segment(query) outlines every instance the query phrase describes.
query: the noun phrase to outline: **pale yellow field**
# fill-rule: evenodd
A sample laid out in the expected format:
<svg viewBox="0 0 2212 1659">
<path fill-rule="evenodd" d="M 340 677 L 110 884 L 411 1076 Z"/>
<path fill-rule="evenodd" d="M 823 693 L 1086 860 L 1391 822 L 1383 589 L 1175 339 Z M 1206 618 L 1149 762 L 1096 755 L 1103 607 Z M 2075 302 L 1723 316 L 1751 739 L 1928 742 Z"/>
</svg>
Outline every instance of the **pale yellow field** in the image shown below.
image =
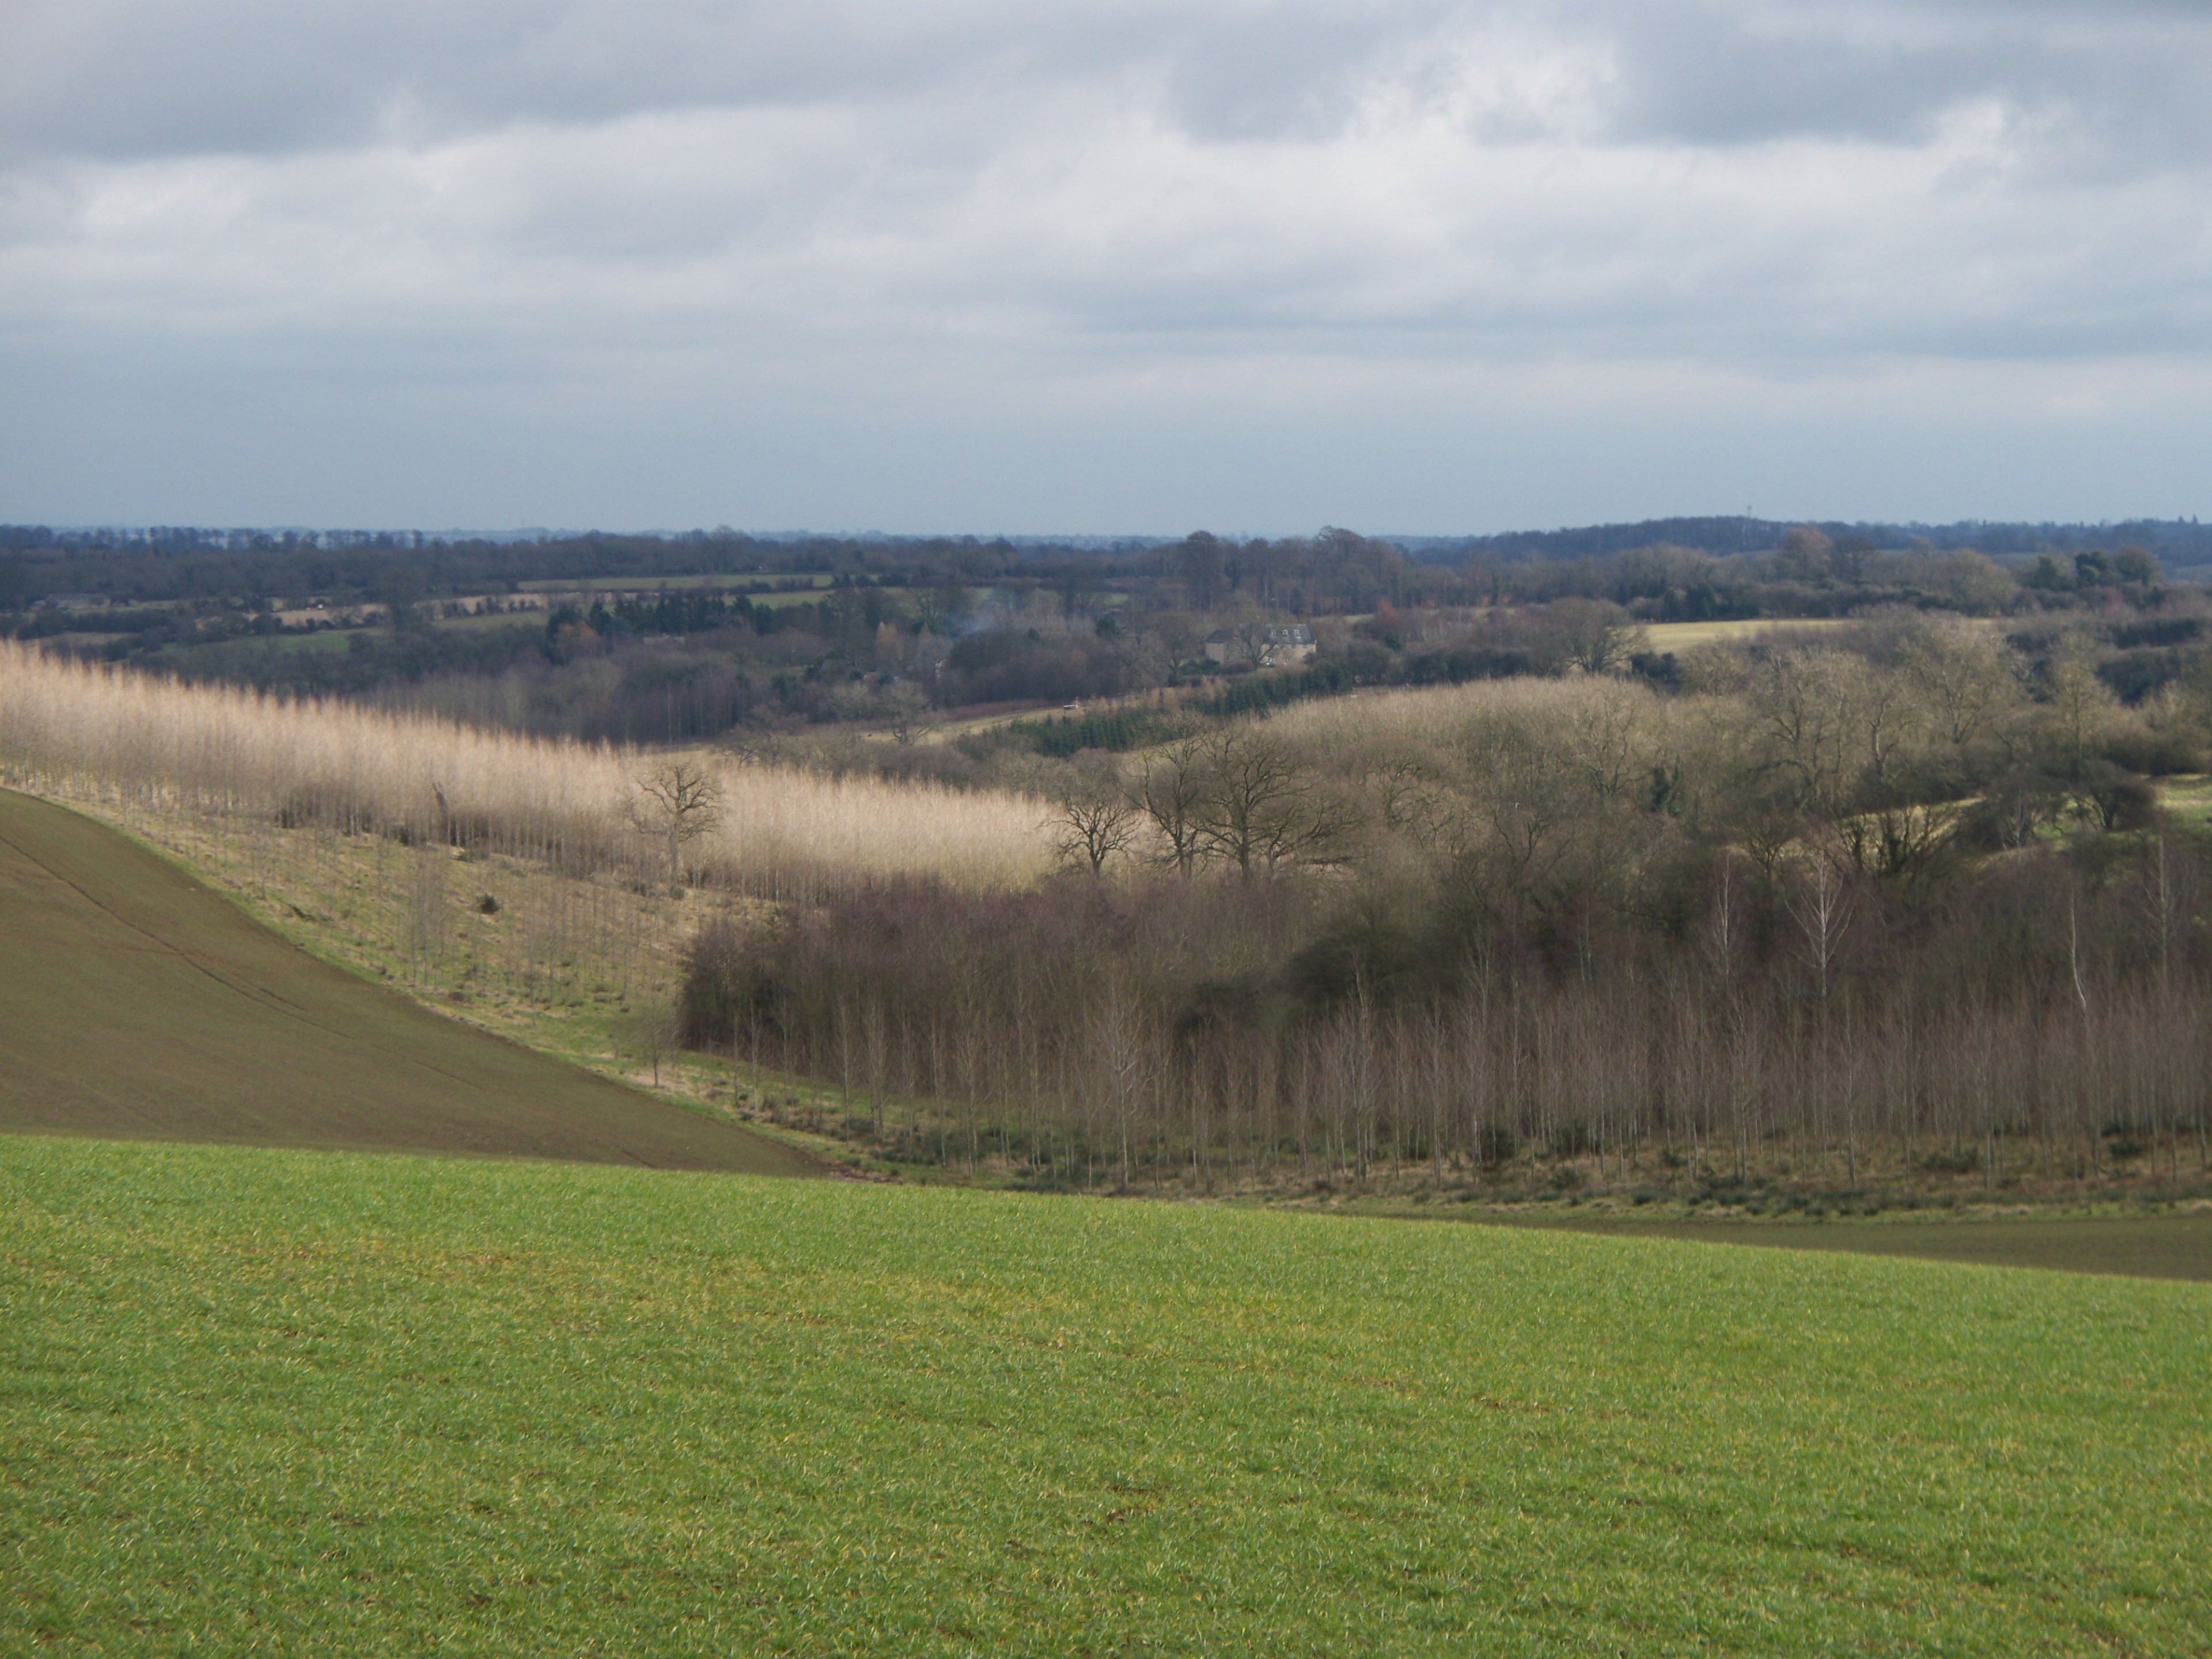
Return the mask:
<svg viewBox="0 0 2212 1659">
<path fill-rule="evenodd" d="M 953 719 L 929 725 L 920 732 L 917 741 L 948 742 L 965 735 L 975 734 L 1024 721 L 1059 717 L 1065 710 L 1065 705 L 1042 702 L 988 714 Z M 1151 707 L 1144 697 L 1130 699 L 1098 698 L 1078 705 L 1081 714 L 1109 714 L 1124 707 Z"/>
<path fill-rule="evenodd" d="M 1570 678 L 1525 678 L 1474 681 L 1462 685 L 1363 690 L 1339 697 L 1290 705 L 1268 717 L 1269 729 L 1290 738 L 1342 753 L 1355 753 L 1382 742 L 1437 739 L 1483 716 L 1569 717 L 1603 709 L 1656 712 L 1660 700 L 1650 688 L 1607 676 L 1580 676 Z"/>
<path fill-rule="evenodd" d="M 1645 626 L 1649 650 L 1677 651 L 1716 641 L 1735 641 L 1766 635 L 1803 636 L 1865 623 L 1866 617 L 1833 618 L 1762 618 L 1652 623 Z M 1960 617 L 1970 626 L 1995 629 L 2003 625 L 2004 617 Z"/>
<path fill-rule="evenodd" d="M 289 701 L 241 688 L 179 684 L 44 655 L 33 647 L 0 641 L 0 777 L 44 793 L 204 814 L 356 818 L 434 832 L 453 821 L 489 824 L 507 846 L 535 845 L 561 860 L 615 853 L 649 869 L 654 849 L 628 823 L 641 778 L 668 757 L 623 748 L 544 740 L 334 702 Z M 931 874 L 976 888 L 1026 884 L 1053 865 L 1045 804 L 1019 794 L 819 775 L 789 767 L 744 763 L 718 750 L 691 754 L 717 776 L 723 796 L 720 823 L 686 853 L 705 876 L 799 893 L 857 878 Z"/>
<path fill-rule="evenodd" d="M 537 579 L 520 583 L 522 592 L 553 595 L 717 589 L 733 594 L 744 592 L 757 602 L 779 597 L 769 591 L 776 582 L 805 580 L 813 591 L 830 587 L 834 579 L 826 573 L 801 577 L 773 577 L 713 574 L 568 579 Z M 803 592 L 781 596 L 787 601 L 809 597 Z"/>
<path fill-rule="evenodd" d="M 1770 619 L 1754 618 L 1738 620 L 1681 622 L 1649 624 L 1645 629 L 1649 649 L 1656 652 L 1677 651 L 1715 641 L 1739 641 L 1759 635 L 1781 633 L 1798 635 L 1847 626 L 1851 618 Z"/>
</svg>

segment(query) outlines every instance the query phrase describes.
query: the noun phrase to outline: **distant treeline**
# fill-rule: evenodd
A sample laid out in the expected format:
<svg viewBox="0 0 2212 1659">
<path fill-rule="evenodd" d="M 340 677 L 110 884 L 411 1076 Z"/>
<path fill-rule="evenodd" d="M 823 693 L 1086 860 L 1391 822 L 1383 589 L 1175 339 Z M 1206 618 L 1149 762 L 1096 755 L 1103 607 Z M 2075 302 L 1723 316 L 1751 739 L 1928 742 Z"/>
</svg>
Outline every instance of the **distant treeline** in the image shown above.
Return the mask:
<svg viewBox="0 0 2212 1659">
<path fill-rule="evenodd" d="M 1395 538 L 1409 554 L 1425 562 L 1455 565 L 1486 558 L 1511 560 L 1600 558 L 1662 544 L 1717 555 L 1772 551 L 1792 529 L 1809 524 L 1835 541 L 1857 541 L 1877 548 L 1906 548 L 1923 544 L 1940 551 L 1971 548 L 1997 556 L 2142 545 L 2183 564 L 2212 563 L 2212 528 L 2194 520 L 2134 520 L 2112 523 L 1962 520 L 1940 525 L 1873 521 L 1772 520 L 1743 515 L 1669 519 L 1458 538 Z"/>
<path fill-rule="evenodd" d="M 1175 580 L 1201 609 L 1233 592 L 1304 611 L 1367 610 L 1374 601 L 1462 603 L 1479 597 L 1482 574 L 1499 565 L 1598 560 L 1662 546 L 1723 557 L 1783 550 L 1792 532 L 1812 528 L 1846 551 L 1974 550 L 2002 556 L 2142 547 L 2176 565 L 2212 564 L 2212 528 L 2185 520 L 2114 523 L 1799 524 L 1743 517 L 1676 519 L 1466 538 L 1374 538 L 1332 526 L 1311 537 L 1240 540 L 1199 532 L 1181 538 L 1055 542 L 975 538 L 756 538 L 727 529 L 672 535 L 588 534 L 527 539 L 450 539 L 413 532 L 283 532 L 159 528 L 140 531 L 58 531 L 38 526 L 0 526 L 0 611 L 60 594 L 95 596 L 109 603 L 247 602 L 273 595 L 401 603 L 441 595 L 510 589 L 524 582 L 643 581 L 791 573 L 921 582 L 1085 584 L 1115 580 Z"/>
<path fill-rule="evenodd" d="M 132 536 L 0 526 L 0 610 L 58 594 L 88 594 L 111 603 L 169 603 L 317 596 L 343 602 L 411 603 L 442 595 L 508 591 L 525 582 L 656 582 L 677 578 L 804 574 L 888 574 L 918 568 L 983 581 L 1021 566 L 1022 554 L 1010 544 L 955 538 L 921 539 L 902 544 L 757 540 L 732 532 L 672 537 L 589 535 L 540 541 L 445 541 L 410 534 L 374 535 L 174 532 Z"/>
<path fill-rule="evenodd" d="M 397 535 L 158 532 L 137 536 L 12 531 L 0 558 L 0 633 L 147 670 L 287 693 L 356 696 L 543 734 L 688 742 L 745 729 L 749 740 L 805 726 L 872 725 L 907 740 L 927 709 L 1118 700 L 1159 693 L 1199 716 L 1231 717 L 1368 687 L 1462 684 L 1477 680 L 1630 669 L 1662 688 L 1679 684 L 1683 663 L 1634 637 L 1650 623 L 1857 619 L 1893 611 L 2018 619 L 2072 616 L 2102 647 L 2100 672 L 2130 703 L 2176 678 L 2201 620 L 2203 590 L 2170 579 L 2160 556 L 2197 534 L 2192 524 L 2113 526 L 2143 539 L 2060 551 L 2051 544 L 2087 526 L 2045 526 L 2034 556 L 2002 564 L 1981 550 L 1803 525 L 1686 520 L 1589 532 L 1597 545 L 1669 532 L 1712 543 L 1723 525 L 1771 546 L 1717 552 L 1665 541 L 1586 554 L 1495 546 L 1453 566 L 1422 562 L 1388 542 L 1332 527 L 1310 537 L 1242 540 L 1196 532 L 1170 542 L 1108 547 L 957 539 L 751 538 L 734 532 L 465 542 Z M 1291 664 L 1237 644 L 1295 618 L 1312 629 L 1312 658 Z M 1117 729 L 1078 745 L 1115 752 L 1141 739 Z M 1048 757 L 1076 738 L 1055 726 L 1035 728 Z"/>
</svg>

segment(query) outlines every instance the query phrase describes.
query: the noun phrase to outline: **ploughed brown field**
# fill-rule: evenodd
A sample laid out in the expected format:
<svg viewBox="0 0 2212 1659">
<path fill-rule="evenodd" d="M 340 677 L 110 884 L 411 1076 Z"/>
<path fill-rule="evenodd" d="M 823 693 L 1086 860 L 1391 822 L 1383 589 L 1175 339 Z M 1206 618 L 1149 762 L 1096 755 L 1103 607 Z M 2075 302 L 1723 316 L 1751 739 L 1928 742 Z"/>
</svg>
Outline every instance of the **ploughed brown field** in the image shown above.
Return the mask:
<svg viewBox="0 0 2212 1659">
<path fill-rule="evenodd" d="M 301 951 L 161 859 L 101 824 L 31 796 L 0 790 L 0 1129 L 194 1141 L 403 1150 L 794 1175 L 819 1172 L 805 1155 L 750 1131 L 696 1115 L 438 1015 Z"/>
</svg>

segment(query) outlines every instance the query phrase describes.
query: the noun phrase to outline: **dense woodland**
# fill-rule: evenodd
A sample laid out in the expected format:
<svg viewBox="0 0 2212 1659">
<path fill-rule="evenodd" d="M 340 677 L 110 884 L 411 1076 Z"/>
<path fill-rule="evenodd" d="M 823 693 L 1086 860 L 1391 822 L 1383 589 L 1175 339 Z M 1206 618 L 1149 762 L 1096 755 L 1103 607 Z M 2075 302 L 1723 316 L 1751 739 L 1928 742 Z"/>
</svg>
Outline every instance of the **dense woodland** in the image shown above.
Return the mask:
<svg viewBox="0 0 2212 1659">
<path fill-rule="evenodd" d="M 1389 538 L 1379 543 L 1337 528 L 1280 543 L 1220 537 L 1089 538 L 754 537 L 725 528 L 674 535 L 535 534 L 489 538 L 388 532 L 224 530 L 183 527 L 119 531 L 0 525 L 0 612 L 58 593 L 93 594 L 116 604 L 171 600 L 244 600 L 311 593 L 348 602 L 393 596 L 431 600 L 540 580 L 629 580 L 787 572 L 978 584 L 1019 575 L 1053 581 L 1115 574 L 1157 574 L 1194 557 L 1202 568 L 1208 545 L 1231 567 L 1386 550 L 1421 565 L 1445 569 L 1607 561 L 1626 552 L 1667 546 L 1716 556 L 1772 555 L 1797 531 L 1813 531 L 1850 551 L 1862 549 L 1972 550 L 2013 559 L 2139 546 L 2172 568 L 2212 566 L 2212 528 L 2191 520 L 2137 520 L 2112 525 L 1964 522 L 1945 526 L 1784 522 L 1732 516 L 1668 520 L 1468 538 Z"/>
<path fill-rule="evenodd" d="M 388 535 L 155 532 L 132 536 L 0 529 L 0 631 L 147 671 L 302 695 L 341 695 L 538 734 L 633 742 L 689 742 L 730 732 L 782 738 L 860 722 L 908 732 L 923 717 L 982 704 L 1091 702 L 1187 692 L 1193 681 L 1255 666 L 1206 660 L 1204 640 L 1262 619 L 1309 622 L 1322 647 L 1304 684 L 1206 689 L 1250 709 L 1352 688 L 1580 672 L 1601 660 L 1624 624 L 1845 617 L 1891 605 L 1976 617 L 2070 614 L 2128 629 L 2131 699 L 2159 682 L 2178 588 L 2160 563 L 2212 556 L 2193 524 L 2145 524 L 2090 546 L 2084 526 L 1984 526 L 1993 544 L 2033 544 L 1999 562 L 1955 534 L 1717 519 L 1461 544 L 1394 544 L 1340 530 L 1272 542 L 1195 534 L 1171 542 L 1097 545 L 976 540 L 757 539 L 730 532 L 492 542 Z M 1650 651 L 1633 667 L 1659 682 L 1678 672 L 1664 651 Z M 1644 529 L 1685 538 L 1611 545 Z"/>
<path fill-rule="evenodd" d="M 1838 1192 L 1944 1172 L 1998 1184 L 2096 1180 L 2120 1168 L 2183 1185 L 2202 1179 L 2212 1069 L 2212 890 L 2203 820 L 2164 808 L 2158 778 L 2201 771 L 2212 709 L 2212 659 L 2197 648 L 2185 673 L 2131 710 L 2100 675 L 2099 647 L 2079 631 L 2015 641 L 1985 625 L 1896 612 L 1842 635 L 1715 646 L 1694 654 L 1675 690 L 1604 672 L 1399 696 L 1226 720 L 1096 769 L 1060 798 L 1066 876 L 1032 890 L 977 896 L 920 881 L 889 884 L 708 933 L 696 944 L 684 1012 L 690 1040 L 831 1082 L 896 1141 L 898 1102 L 932 1101 L 943 1156 L 1011 1162 L 1042 1182 L 1231 1183 L 1283 1175 L 1340 1181 L 1420 1165 L 1439 1178 L 1559 1183 L 1653 1176 L 1713 1186 L 1815 1174 Z"/>
<path fill-rule="evenodd" d="M 761 542 L 732 535 L 511 544 L 198 537 L 107 544 L 11 537 L 9 626 L 56 649 L 202 680 L 328 695 L 540 737 L 719 745 L 766 779 L 810 773 L 976 801 L 1017 867 L 1040 819 L 1060 855 L 1056 877 L 984 881 L 855 854 L 826 882 L 730 823 L 720 864 L 661 871 L 758 901 L 695 941 L 680 1018 L 687 1041 L 834 1088 L 860 1131 L 908 1154 L 1006 1169 L 1044 1184 L 1361 1180 L 1386 1167 L 1463 1182 L 1825 1181 L 1844 1192 L 1917 1173 L 2008 1183 L 2202 1176 L 2212 1073 L 2212 876 L 2202 775 L 2212 733 L 2212 600 L 2164 563 L 2194 549 L 2195 526 L 2140 526 L 2126 543 L 2054 532 L 2004 555 L 1857 529 L 1717 521 L 1676 529 L 1759 545 L 1513 548 L 1398 546 L 1352 534 L 1082 547 L 973 542 Z M 1249 642 L 1292 618 L 1312 629 L 1311 659 L 1277 663 Z M 362 807 L 348 797 L 347 831 L 397 812 L 411 839 L 425 808 Z M 955 715 L 1027 708 L 1018 718 L 933 737 Z"/>
</svg>

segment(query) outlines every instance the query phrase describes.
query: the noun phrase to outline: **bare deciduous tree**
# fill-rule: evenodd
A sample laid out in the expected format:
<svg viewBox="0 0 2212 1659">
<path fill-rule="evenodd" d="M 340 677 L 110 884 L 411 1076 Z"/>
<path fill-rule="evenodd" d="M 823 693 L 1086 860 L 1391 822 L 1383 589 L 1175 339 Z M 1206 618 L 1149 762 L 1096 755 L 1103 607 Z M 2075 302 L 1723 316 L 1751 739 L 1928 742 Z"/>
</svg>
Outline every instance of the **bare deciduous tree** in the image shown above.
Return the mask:
<svg viewBox="0 0 2212 1659">
<path fill-rule="evenodd" d="M 1579 705 L 1570 720 L 1565 758 L 1583 775 L 1592 793 L 1601 801 L 1616 799 L 1643 781 L 1648 772 L 1639 775 L 1639 761 L 1650 750 L 1655 708 L 1650 691 L 1626 683 L 1609 683 Z"/>
<path fill-rule="evenodd" d="M 1153 1059 L 1146 1024 L 1140 1006 L 1117 977 L 1110 978 L 1096 1004 L 1094 1046 L 1098 1069 L 1105 1083 L 1118 1147 L 1121 1190 L 1130 1188 L 1133 1125 L 1148 1094 L 1153 1074 Z"/>
<path fill-rule="evenodd" d="M 650 1066 L 653 1087 L 659 1087 L 661 1064 L 678 1044 L 680 1033 L 673 1011 L 663 1004 L 653 1003 L 637 1008 L 628 1021 L 629 1036 L 639 1059 Z"/>
<path fill-rule="evenodd" d="M 2161 987 L 2170 980 L 2176 950 L 2185 939 L 2189 918 L 2197 908 L 2195 860 L 2163 825 L 2145 842 L 2141 857 L 2138 886 L 2139 899 L 2157 958 Z"/>
<path fill-rule="evenodd" d="M 1560 643 L 1570 665 L 1592 674 L 1614 672 L 1626 668 L 1644 637 L 1644 629 L 1619 605 L 1596 599 L 1566 599 L 1555 602 L 1551 608 L 1553 617 L 1564 625 Z"/>
<path fill-rule="evenodd" d="M 2087 643 L 2080 639 L 2065 640 L 2051 656 L 2044 716 L 2055 756 L 2070 770 L 2078 772 L 2118 710 L 2118 700 L 2096 673 L 2096 661 Z"/>
<path fill-rule="evenodd" d="M 1051 823 L 1056 852 L 1066 862 L 1087 867 L 1093 875 L 1101 874 L 1109 859 L 1127 851 L 1136 839 L 1143 821 L 1139 809 L 1116 785 L 1085 781 L 1065 789 L 1058 798 Z"/>
<path fill-rule="evenodd" d="M 1444 757 L 1422 746 L 1401 743 L 1385 745 L 1364 758 L 1358 769 L 1359 780 L 1383 828 L 1432 853 L 1448 845 L 1465 817 L 1466 804 L 1456 791 Z"/>
<path fill-rule="evenodd" d="M 682 847 L 709 832 L 720 822 L 724 794 L 718 781 L 702 766 L 690 761 L 671 760 L 637 779 L 637 792 L 627 803 L 630 823 L 641 832 L 665 842 L 667 854 L 671 886 L 681 884 Z"/>
<path fill-rule="evenodd" d="M 1205 769 L 1200 740 L 1190 738 L 1170 744 L 1146 763 L 1133 792 L 1133 801 L 1158 834 L 1160 860 L 1188 878 L 1204 854 L 1206 842 L 1201 808 L 1206 792 Z"/>
<path fill-rule="evenodd" d="M 1784 902 L 1800 933 L 1799 955 L 1814 977 L 1816 1000 L 1825 1008 L 1839 962 L 1852 906 L 1852 895 L 1845 881 L 1840 851 L 1827 836 L 1816 837 L 1806 851 L 1794 880 L 1784 890 Z"/>
<path fill-rule="evenodd" d="M 886 687 L 881 696 L 885 714 L 885 728 L 896 744 L 910 746 L 916 739 L 918 725 L 929 705 L 928 694 L 911 679 L 901 679 Z"/>
<path fill-rule="evenodd" d="M 1272 872 L 1285 863 L 1332 863 L 1346 850 L 1358 817 L 1351 805 L 1328 791 L 1289 744 L 1255 726 L 1238 723 L 1204 738 L 1200 747 L 1205 777 L 1194 817 L 1208 850 L 1249 878 L 1259 871 Z"/>
<path fill-rule="evenodd" d="M 1999 718 L 2018 700 L 2020 690 L 2009 653 L 2001 638 L 1987 629 L 1962 620 L 1943 623 L 1917 621 L 1899 643 L 1897 660 L 1908 682 L 1921 694 L 1937 735 L 1955 748 L 1963 750 L 1990 736 Z"/>
<path fill-rule="evenodd" d="M 1863 762 L 1853 714 L 1864 664 L 1838 650 L 1778 650 L 1755 666 L 1747 688 L 1751 706 L 1767 747 L 1766 766 L 1789 781 L 1799 805 L 1818 817 L 1839 817 L 1847 789 L 1856 781 Z"/>
</svg>

